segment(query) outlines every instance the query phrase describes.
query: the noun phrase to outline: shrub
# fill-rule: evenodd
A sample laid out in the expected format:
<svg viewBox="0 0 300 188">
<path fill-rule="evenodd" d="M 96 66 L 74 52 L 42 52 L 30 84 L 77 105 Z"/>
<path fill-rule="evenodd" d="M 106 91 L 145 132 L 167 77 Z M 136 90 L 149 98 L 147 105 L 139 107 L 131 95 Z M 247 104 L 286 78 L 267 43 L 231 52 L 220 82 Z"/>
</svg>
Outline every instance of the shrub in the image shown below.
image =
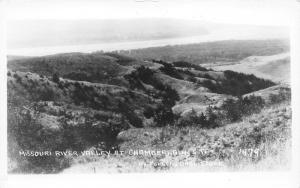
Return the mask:
<svg viewBox="0 0 300 188">
<path fill-rule="evenodd" d="M 221 111 L 222 109 L 224 111 L 226 116 L 228 119 L 229 120 L 233 122 L 240 120 L 243 117 L 241 116 L 250 115 L 254 113 L 259 113 L 264 106 L 265 104 L 264 100 L 259 96 L 250 95 L 252 96 L 241 98 L 241 96 L 238 100 L 228 99 L 226 100 L 221 107 Z"/>
<path fill-rule="evenodd" d="M 60 89 L 64 89 L 64 86 L 62 82 L 60 82 L 59 81 L 58 86 Z"/>
<path fill-rule="evenodd" d="M 162 92 L 163 90 L 162 95 L 163 98 L 162 102 L 165 106 L 169 107 L 173 107 L 176 103 L 177 100 L 178 102 L 179 98 L 180 100 L 178 92 L 169 86 L 167 85 L 163 87 Z"/>
<path fill-rule="evenodd" d="M 145 66 L 141 66 L 137 68 L 136 73 L 137 73 L 137 77 L 141 79 L 144 83 L 151 84 L 153 74 L 154 74 L 153 70 L 152 70 L 147 67 L 147 69 Z"/>
<path fill-rule="evenodd" d="M 179 118 L 178 123 L 177 121 L 176 126 L 183 127 L 193 126 L 203 128 L 215 128 L 221 126 L 221 125 L 218 114 L 215 112 L 214 112 L 212 107 L 208 107 L 206 111 L 206 115 L 203 114 L 205 113 L 201 113 L 199 116 L 194 109 L 190 112 L 187 116 Z"/>
<path fill-rule="evenodd" d="M 76 82 L 75 85 L 75 89 L 72 96 L 74 101 L 76 105 L 80 105 L 81 103 L 85 103 L 91 99 L 91 95 L 90 97 L 87 92 L 82 88 L 81 88 L 79 83 Z"/>
<path fill-rule="evenodd" d="M 129 83 L 131 89 L 136 89 L 134 88 L 145 90 L 145 88 L 141 82 L 142 81 L 147 84 L 151 84 L 152 83 L 152 79 L 153 71 L 148 68 L 143 67 L 145 66 L 140 66 L 134 71 L 129 74 L 125 75 L 124 77 Z"/>
<path fill-rule="evenodd" d="M 153 117 L 155 112 L 154 113 L 154 109 L 150 107 L 146 107 L 144 111 L 144 113 L 143 113 L 146 118 L 149 118 Z"/>
<path fill-rule="evenodd" d="M 248 115 L 250 115 L 254 113 L 259 113 L 264 106 L 265 105 L 265 101 L 261 98 L 263 97 L 257 96 L 252 95 L 248 97 L 244 97 L 242 100 L 242 110 L 243 114 Z"/>
<path fill-rule="evenodd" d="M 175 115 L 173 114 L 172 109 L 162 105 L 159 105 L 158 108 L 155 109 L 154 114 L 154 120 L 157 124 L 159 126 L 166 126 L 170 124 L 173 124 L 175 119 Z"/>
<path fill-rule="evenodd" d="M 36 96 L 38 97 L 34 97 L 35 95 L 32 96 L 36 99 L 33 100 L 40 101 L 38 100 L 47 101 L 53 101 L 55 97 L 55 92 L 51 89 L 45 89 L 43 90 L 38 90 L 40 91 L 36 92 Z"/>
<path fill-rule="evenodd" d="M 183 78 L 179 73 L 173 66 L 172 64 L 161 61 L 160 60 L 160 64 L 161 64 L 164 66 L 160 68 L 161 71 L 170 76 L 177 79 L 183 79 Z"/>
<path fill-rule="evenodd" d="M 224 110 L 226 115 L 229 120 L 234 122 L 235 121 L 240 120 L 240 119 L 242 116 L 242 105 L 240 100 L 236 101 L 232 99 L 229 99 L 225 101 L 224 102 L 221 108 L 223 109 L 221 110 Z"/>
<path fill-rule="evenodd" d="M 210 128 L 215 128 L 221 126 L 220 119 L 220 118 L 219 114 L 216 113 L 211 106 L 209 106 L 206 111 L 207 120 L 205 126 L 203 127 Z"/>
<path fill-rule="evenodd" d="M 211 80 L 204 80 L 202 84 L 203 86 L 207 88 L 213 92 L 218 93 L 222 93 L 220 90 L 220 86 L 219 88 L 218 84 L 214 84 Z"/>
<path fill-rule="evenodd" d="M 269 97 L 270 102 L 273 104 L 279 103 L 284 101 L 292 99 L 291 98 L 290 91 L 288 92 L 286 92 L 282 90 L 280 90 L 278 94 L 271 94 Z"/>
<path fill-rule="evenodd" d="M 15 78 L 17 83 L 22 83 L 22 79 L 19 75 L 15 74 L 14 73 L 14 78 Z"/>
<path fill-rule="evenodd" d="M 52 81 L 56 83 L 59 83 L 60 80 L 59 75 L 58 73 L 54 73 L 52 76 Z"/>
<path fill-rule="evenodd" d="M 134 112 L 134 109 L 125 103 L 123 102 L 119 102 L 118 105 L 118 112 L 122 114 L 128 119 L 129 123 L 136 127 L 141 127 L 143 126 L 143 122 L 139 116 Z"/>
</svg>

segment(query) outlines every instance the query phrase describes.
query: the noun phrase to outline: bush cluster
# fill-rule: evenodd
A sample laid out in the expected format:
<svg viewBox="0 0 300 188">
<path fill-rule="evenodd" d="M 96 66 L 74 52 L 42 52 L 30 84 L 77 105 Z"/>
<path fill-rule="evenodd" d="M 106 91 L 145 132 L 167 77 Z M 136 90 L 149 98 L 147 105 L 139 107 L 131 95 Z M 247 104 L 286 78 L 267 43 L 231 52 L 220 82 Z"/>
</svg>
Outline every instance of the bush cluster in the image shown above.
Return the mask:
<svg viewBox="0 0 300 188">
<path fill-rule="evenodd" d="M 244 116 L 250 115 L 254 113 L 259 113 L 264 106 L 265 104 L 265 102 L 261 97 L 252 95 L 251 96 L 242 98 L 240 98 L 237 100 L 229 99 L 225 101 L 221 107 L 221 110 L 223 110 L 227 118 L 232 122 L 238 121 L 239 120 Z"/>
<path fill-rule="evenodd" d="M 291 99 L 291 95 L 290 90 L 288 91 L 280 90 L 278 94 L 271 94 L 269 98 L 271 103 L 274 104 L 279 103 L 283 101 L 289 100 Z"/>
<path fill-rule="evenodd" d="M 201 113 L 199 116 L 196 111 L 193 108 L 192 110 L 187 116 L 179 118 L 176 123 L 176 126 L 182 127 L 195 126 L 202 128 L 215 128 L 221 126 L 220 118 L 222 114 L 221 114 L 214 109 L 213 107 L 209 106 L 206 111 L 205 113 Z"/>
<path fill-rule="evenodd" d="M 182 77 L 171 63 L 169 63 L 159 60 L 161 61 L 158 61 L 152 60 L 156 63 L 158 63 L 164 66 L 160 67 L 160 70 L 167 75 L 168 75 L 174 78 L 179 79 L 183 79 L 183 77 Z"/>
<path fill-rule="evenodd" d="M 247 116 L 255 113 L 259 113 L 264 106 L 265 102 L 261 97 L 252 95 L 244 98 L 240 98 L 236 100 L 232 99 L 227 99 L 220 108 L 214 107 L 209 106 L 205 113 L 197 114 L 195 110 L 192 110 L 187 116 L 179 118 L 177 122 L 176 126 L 184 127 L 189 126 L 195 126 L 203 128 L 214 128 L 222 126 L 223 124 L 238 121 L 244 116 Z"/>
<path fill-rule="evenodd" d="M 60 80 L 59 75 L 57 72 L 53 74 L 52 77 L 52 81 L 55 83 L 59 83 Z"/>
<path fill-rule="evenodd" d="M 275 85 L 275 83 L 269 80 L 258 78 L 252 74 L 250 75 L 227 70 L 228 71 L 224 71 L 224 73 L 225 79 L 216 83 L 211 82 L 213 81 L 208 80 L 203 82 L 203 86 L 208 88 L 209 89 L 213 92 L 223 94 L 228 94 L 236 96 L 240 96 L 244 94 L 263 89 L 270 87 Z"/>
</svg>

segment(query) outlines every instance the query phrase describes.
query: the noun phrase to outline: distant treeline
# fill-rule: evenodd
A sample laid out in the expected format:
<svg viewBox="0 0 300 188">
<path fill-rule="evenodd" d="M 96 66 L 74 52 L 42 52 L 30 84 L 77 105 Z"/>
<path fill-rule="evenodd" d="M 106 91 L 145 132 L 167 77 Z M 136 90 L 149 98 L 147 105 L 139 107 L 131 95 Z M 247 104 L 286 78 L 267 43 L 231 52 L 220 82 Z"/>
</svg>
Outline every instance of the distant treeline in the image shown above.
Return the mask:
<svg viewBox="0 0 300 188">
<path fill-rule="evenodd" d="M 154 47 L 141 49 L 131 50 L 123 50 L 118 53 L 141 59 L 160 59 L 164 61 L 185 61 L 197 64 L 214 62 L 221 61 L 237 61 L 252 55 L 272 55 L 289 51 L 289 43 L 286 41 L 277 39 L 279 40 L 233 40 L 201 43 L 197 44 L 179 45 L 159 47 Z"/>
</svg>

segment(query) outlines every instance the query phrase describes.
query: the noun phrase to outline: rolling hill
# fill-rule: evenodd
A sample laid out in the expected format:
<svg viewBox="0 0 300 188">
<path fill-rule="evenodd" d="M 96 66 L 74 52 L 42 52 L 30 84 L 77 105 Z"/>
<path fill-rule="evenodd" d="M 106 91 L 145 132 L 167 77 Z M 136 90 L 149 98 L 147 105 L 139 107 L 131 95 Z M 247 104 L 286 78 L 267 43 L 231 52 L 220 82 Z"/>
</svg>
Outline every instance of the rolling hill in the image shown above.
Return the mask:
<svg viewBox="0 0 300 188">
<path fill-rule="evenodd" d="M 229 124 L 239 122 L 244 118 L 258 113 L 265 108 L 272 108 L 273 103 L 279 104 L 288 103 L 290 92 L 288 85 L 278 85 L 272 81 L 251 75 L 230 71 L 216 71 L 196 64 L 178 60 L 173 62 L 151 59 L 141 59 L 119 53 L 72 53 L 38 57 L 12 58 L 8 61 L 7 85 L 8 91 L 8 133 L 9 173 L 58 173 L 71 166 L 84 156 L 79 155 L 73 156 L 54 156 L 30 157 L 30 151 L 72 151 L 77 152 L 90 150 L 114 152 L 131 145 L 140 146 L 147 146 L 149 143 L 142 139 L 137 139 L 135 143 L 120 141 L 118 137 L 123 132 L 154 130 L 155 132 L 170 126 L 181 128 L 196 127 L 202 130 L 218 130 Z M 173 136 L 165 138 L 165 133 L 159 133 L 161 138 L 155 141 L 150 141 L 154 147 L 160 142 L 165 149 L 170 145 L 165 139 L 173 139 Z M 19 156 L 20 151 L 28 152 L 28 156 Z M 278 48 L 275 41 L 275 47 L 270 47 L 271 51 Z M 87 161 L 94 160 L 91 156 Z M 266 102 L 269 97 L 272 102 Z M 248 132 L 252 135 L 252 128 Z M 219 131 L 215 134 L 223 134 Z M 248 134 L 244 135 L 248 138 Z"/>
</svg>

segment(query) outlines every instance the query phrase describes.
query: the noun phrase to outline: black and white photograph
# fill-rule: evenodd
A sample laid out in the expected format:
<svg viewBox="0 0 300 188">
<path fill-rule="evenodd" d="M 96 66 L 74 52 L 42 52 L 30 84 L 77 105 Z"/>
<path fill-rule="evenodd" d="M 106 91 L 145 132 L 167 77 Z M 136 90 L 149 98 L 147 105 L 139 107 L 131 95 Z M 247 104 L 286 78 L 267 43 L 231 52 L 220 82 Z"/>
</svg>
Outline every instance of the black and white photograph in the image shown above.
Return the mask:
<svg viewBox="0 0 300 188">
<path fill-rule="evenodd" d="M 119 1 L 47 0 L 9 0 L 4 2 L 6 7 L 5 61 L 7 126 L 6 130 L 7 164 L 6 172 L 11 175 L 48 174 L 192 173 L 207 172 L 277 172 L 288 171 L 293 168 L 292 157 L 293 152 L 292 141 L 292 118 L 293 109 L 291 104 L 292 92 L 291 65 L 292 31 L 293 1 L 268 0 L 188 1 L 134 0 Z"/>
</svg>

